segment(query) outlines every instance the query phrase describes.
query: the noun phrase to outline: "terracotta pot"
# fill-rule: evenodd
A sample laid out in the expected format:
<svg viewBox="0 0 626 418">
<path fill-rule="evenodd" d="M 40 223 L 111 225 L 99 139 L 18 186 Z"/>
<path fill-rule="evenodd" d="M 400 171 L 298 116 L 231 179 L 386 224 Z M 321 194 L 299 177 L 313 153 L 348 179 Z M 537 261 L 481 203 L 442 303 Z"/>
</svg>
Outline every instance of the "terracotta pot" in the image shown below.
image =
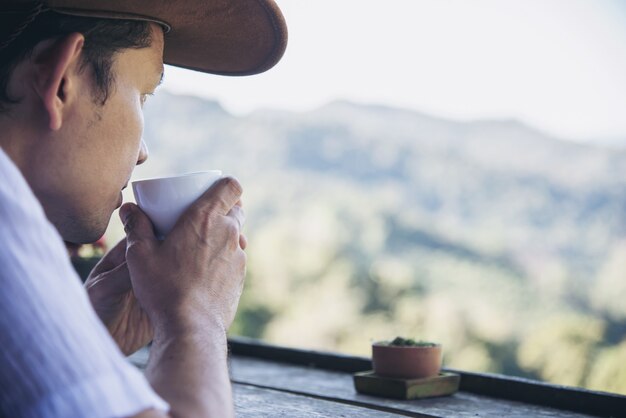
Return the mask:
<svg viewBox="0 0 626 418">
<path fill-rule="evenodd" d="M 442 346 L 438 344 L 434 346 L 392 346 L 376 343 L 372 345 L 372 359 L 374 371 L 377 375 L 389 377 L 404 378 L 424 378 L 438 375 L 441 369 L 442 357 Z"/>
</svg>

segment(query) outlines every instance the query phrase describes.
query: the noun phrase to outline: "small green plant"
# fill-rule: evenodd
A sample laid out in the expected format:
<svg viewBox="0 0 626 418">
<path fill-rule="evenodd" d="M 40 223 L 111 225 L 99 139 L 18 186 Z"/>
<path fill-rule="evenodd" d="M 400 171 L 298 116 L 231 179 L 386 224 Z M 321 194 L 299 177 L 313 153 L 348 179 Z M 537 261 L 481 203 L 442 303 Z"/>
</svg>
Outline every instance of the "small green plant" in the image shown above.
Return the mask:
<svg viewBox="0 0 626 418">
<path fill-rule="evenodd" d="M 410 347 L 433 347 L 437 345 L 437 344 L 431 342 L 423 341 L 416 341 L 413 339 L 406 339 L 402 337 L 396 337 L 394 340 L 381 342 L 383 344 L 391 346 Z"/>
</svg>

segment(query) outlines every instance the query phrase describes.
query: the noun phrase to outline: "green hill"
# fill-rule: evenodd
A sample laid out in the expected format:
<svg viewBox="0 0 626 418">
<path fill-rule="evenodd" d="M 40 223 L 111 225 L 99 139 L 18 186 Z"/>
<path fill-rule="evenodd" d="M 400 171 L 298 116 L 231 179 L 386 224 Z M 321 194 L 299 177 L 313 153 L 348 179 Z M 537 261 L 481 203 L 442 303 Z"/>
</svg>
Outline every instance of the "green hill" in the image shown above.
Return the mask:
<svg viewBox="0 0 626 418">
<path fill-rule="evenodd" d="M 626 234 L 626 150 L 566 142 L 513 120 L 459 122 L 388 107 L 338 102 L 304 113 L 262 110 L 243 116 L 231 115 L 215 102 L 161 92 L 146 107 L 146 140 L 151 153 L 149 163 L 137 169 L 137 177 L 219 168 L 238 177 L 245 187 L 244 202 L 248 219 L 246 230 L 250 242 L 248 283 L 234 331 L 280 343 L 366 354 L 369 341 L 405 334 L 443 341 L 449 366 L 518 374 L 564 383 L 626 392 L 626 367 L 621 378 L 610 375 L 609 366 L 626 356 L 626 344 L 620 334 L 626 327 Z M 543 356 L 543 343 L 562 348 L 553 359 Z"/>
</svg>

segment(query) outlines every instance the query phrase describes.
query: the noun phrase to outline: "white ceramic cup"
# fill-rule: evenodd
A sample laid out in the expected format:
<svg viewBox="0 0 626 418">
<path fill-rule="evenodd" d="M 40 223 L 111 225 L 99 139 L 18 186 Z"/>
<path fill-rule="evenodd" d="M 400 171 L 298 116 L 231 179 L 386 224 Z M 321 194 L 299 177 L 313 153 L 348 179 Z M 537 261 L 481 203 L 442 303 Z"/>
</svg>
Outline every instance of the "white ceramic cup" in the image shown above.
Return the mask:
<svg viewBox="0 0 626 418">
<path fill-rule="evenodd" d="M 170 231 L 185 210 L 218 180 L 222 177 L 222 173 L 219 169 L 185 174 L 177 176 L 157 178 L 142 180 L 132 182 L 133 192 L 138 205 L 152 221 L 158 238 L 163 239 Z"/>
</svg>

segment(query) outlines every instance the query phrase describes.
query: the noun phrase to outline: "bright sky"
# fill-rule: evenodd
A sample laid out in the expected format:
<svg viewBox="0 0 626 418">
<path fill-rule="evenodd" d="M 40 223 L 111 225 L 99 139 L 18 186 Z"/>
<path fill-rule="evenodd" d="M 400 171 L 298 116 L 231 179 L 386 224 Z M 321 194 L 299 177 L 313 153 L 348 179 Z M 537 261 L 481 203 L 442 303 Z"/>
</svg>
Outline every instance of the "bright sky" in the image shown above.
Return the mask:
<svg viewBox="0 0 626 418">
<path fill-rule="evenodd" d="M 231 112 L 244 113 L 259 107 L 306 110 L 340 99 L 410 108 L 435 115 L 459 119 L 492 118 L 516 118 L 563 138 L 626 137 L 626 2 L 617 0 L 277 0 L 288 22 L 290 36 L 287 51 L 282 61 L 267 73 L 251 77 L 231 78 L 206 75 L 168 67 L 163 87 L 169 91 L 191 93 L 218 100 Z"/>
</svg>

